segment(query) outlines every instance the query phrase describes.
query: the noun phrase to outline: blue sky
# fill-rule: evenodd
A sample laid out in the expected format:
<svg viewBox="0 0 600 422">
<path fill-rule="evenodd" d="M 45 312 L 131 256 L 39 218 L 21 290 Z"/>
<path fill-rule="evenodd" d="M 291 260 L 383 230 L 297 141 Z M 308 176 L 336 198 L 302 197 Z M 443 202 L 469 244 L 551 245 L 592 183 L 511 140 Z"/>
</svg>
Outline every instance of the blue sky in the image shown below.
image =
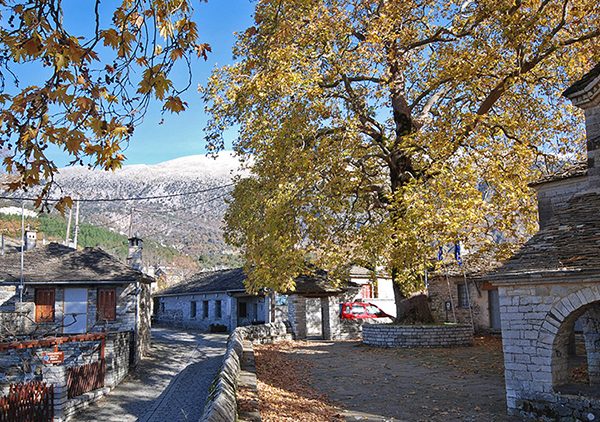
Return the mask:
<svg viewBox="0 0 600 422">
<path fill-rule="evenodd" d="M 207 118 L 202 100 L 196 88 L 200 84 L 204 85 L 213 68 L 222 65 L 232 63 L 232 47 L 235 41 L 234 32 L 241 32 L 252 24 L 252 16 L 255 3 L 251 0 L 210 0 L 206 3 L 194 1 L 196 19 L 198 23 L 201 41 L 209 43 L 213 51 L 209 55 L 208 60 L 198 59 L 192 63 L 193 78 L 191 87 L 182 97 L 190 107 L 180 115 L 167 113 L 161 116 L 159 104 L 152 104 L 142 124 L 136 128 L 131 142 L 124 152 L 127 159 L 125 164 L 156 163 L 183 156 L 205 153 L 203 137 L 203 130 Z M 82 27 L 89 20 L 89 14 L 94 10 L 82 8 L 82 0 L 65 0 L 63 4 L 65 12 L 65 20 L 70 19 L 81 22 Z M 56 148 L 48 151 L 50 157 L 60 166 L 64 166 L 69 160 L 65 153 Z M 101 3 L 105 9 L 110 10 L 109 0 Z M 75 22 L 74 29 L 80 29 Z M 164 116 L 164 124 L 159 123 Z M 231 144 L 230 138 L 227 145 Z"/>
</svg>

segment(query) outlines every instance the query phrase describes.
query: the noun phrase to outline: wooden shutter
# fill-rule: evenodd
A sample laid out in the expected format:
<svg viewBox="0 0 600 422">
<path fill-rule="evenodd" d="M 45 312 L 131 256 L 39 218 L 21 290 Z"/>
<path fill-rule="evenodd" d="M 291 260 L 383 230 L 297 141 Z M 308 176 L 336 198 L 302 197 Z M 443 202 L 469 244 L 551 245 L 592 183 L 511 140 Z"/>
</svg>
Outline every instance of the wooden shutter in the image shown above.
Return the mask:
<svg viewBox="0 0 600 422">
<path fill-rule="evenodd" d="M 116 318 L 116 290 L 113 288 L 99 288 L 97 294 L 97 321 L 114 321 Z"/>
<path fill-rule="evenodd" d="M 44 288 L 39 288 L 35 290 L 35 322 L 54 322 L 55 289 Z"/>
</svg>

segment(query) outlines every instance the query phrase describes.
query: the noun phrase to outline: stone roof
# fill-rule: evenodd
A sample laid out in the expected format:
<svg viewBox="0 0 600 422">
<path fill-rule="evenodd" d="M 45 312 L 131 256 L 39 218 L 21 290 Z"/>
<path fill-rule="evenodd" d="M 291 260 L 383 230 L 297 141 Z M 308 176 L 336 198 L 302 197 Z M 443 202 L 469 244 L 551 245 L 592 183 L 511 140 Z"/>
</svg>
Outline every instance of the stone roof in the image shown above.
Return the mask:
<svg viewBox="0 0 600 422">
<path fill-rule="evenodd" d="M 219 292 L 245 292 L 244 282 L 246 275 L 242 268 L 215 271 L 201 272 L 196 274 L 185 280 L 162 291 L 155 294 L 155 296 L 178 295 L 197 294 Z"/>
<path fill-rule="evenodd" d="M 584 109 L 588 107 L 594 103 L 595 99 L 600 93 L 600 62 L 594 68 L 574 84 L 563 92 L 564 96 L 571 100 L 574 105 Z"/>
<path fill-rule="evenodd" d="M 561 207 L 549 220 L 546 226 L 535 235 L 511 258 L 507 261 L 497 270 L 484 277 L 496 284 L 519 282 L 531 282 L 550 281 L 555 277 L 560 277 L 564 280 L 591 276 L 600 282 L 600 194 L 596 192 L 588 192 L 575 197 L 569 201 L 565 207 Z"/>
<path fill-rule="evenodd" d="M 564 91 L 563 94 L 565 97 L 569 98 L 574 95 L 575 95 L 581 91 L 587 89 L 590 84 L 597 78 L 600 77 L 600 63 L 598 63 L 592 70 L 583 76 L 580 80 L 576 82 Z"/>
<path fill-rule="evenodd" d="M 244 282 L 246 278 L 246 275 L 242 268 L 230 269 L 197 273 L 184 281 L 155 294 L 155 296 L 182 295 L 211 293 L 224 292 L 245 292 Z M 288 294 L 296 293 L 310 295 L 327 295 L 341 293 L 347 289 L 337 287 L 333 287 L 327 278 L 327 273 L 322 270 L 317 270 L 314 275 L 306 276 L 301 276 L 296 279 L 296 287 L 295 291 L 285 292 Z"/>
<path fill-rule="evenodd" d="M 305 275 L 299 276 L 296 280 L 296 289 L 292 292 L 287 292 L 303 295 L 325 296 L 338 294 L 347 291 L 347 287 L 354 286 L 358 287 L 359 286 L 353 283 L 348 283 L 347 286 L 333 286 L 328 278 L 327 272 L 323 270 L 317 270 L 311 275 Z"/>
<path fill-rule="evenodd" d="M 543 176 L 538 180 L 529 184 L 529 186 L 533 187 L 547 183 L 554 182 L 570 178 L 577 177 L 582 177 L 587 175 L 588 170 L 588 166 L 587 161 L 579 161 L 565 166 L 557 172 Z"/>
<path fill-rule="evenodd" d="M 57 243 L 51 243 L 47 245 L 38 246 L 24 253 L 24 283 L 93 283 L 104 282 L 127 283 L 142 280 L 145 276 L 140 272 L 134 270 L 111 255 L 99 248 L 86 248 L 82 250 L 76 250 Z M 17 252 L 10 252 L 0 257 L 0 282 L 14 283 L 20 281 L 20 266 L 21 254 Z"/>
</svg>

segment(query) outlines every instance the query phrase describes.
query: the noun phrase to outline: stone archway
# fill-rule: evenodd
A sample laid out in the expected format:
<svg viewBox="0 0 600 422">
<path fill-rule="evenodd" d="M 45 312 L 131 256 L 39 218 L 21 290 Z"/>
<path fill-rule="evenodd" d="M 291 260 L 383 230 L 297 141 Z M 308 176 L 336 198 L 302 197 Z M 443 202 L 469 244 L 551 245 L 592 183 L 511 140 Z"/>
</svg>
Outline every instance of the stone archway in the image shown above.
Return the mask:
<svg viewBox="0 0 600 422">
<path fill-rule="evenodd" d="M 583 333 L 587 358 L 587 363 L 590 385 L 600 385 L 600 289 L 594 286 L 573 291 L 554 304 L 547 313 L 542 323 L 538 336 L 537 353 L 542 371 L 547 372 L 549 367 L 551 376 L 544 380 L 548 384 L 544 390 L 549 392 L 556 391 L 556 387 L 570 383 L 569 354 L 569 343 L 573 333 L 576 321 L 581 318 L 583 323 Z"/>
</svg>

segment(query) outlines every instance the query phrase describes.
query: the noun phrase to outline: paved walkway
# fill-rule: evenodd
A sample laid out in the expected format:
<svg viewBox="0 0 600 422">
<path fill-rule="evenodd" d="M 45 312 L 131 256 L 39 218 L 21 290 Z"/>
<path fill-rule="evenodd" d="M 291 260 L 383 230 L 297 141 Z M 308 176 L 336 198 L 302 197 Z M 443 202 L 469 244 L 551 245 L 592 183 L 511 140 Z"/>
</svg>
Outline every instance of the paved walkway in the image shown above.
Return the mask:
<svg viewBox="0 0 600 422">
<path fill-rule="evenodd" d="M 150 355 L 142 361 L 136 371 L 132 373 L 106 397 L 75 416 L 76 421 L 129 421 L 158 422 L 197 421 L 201 416 L 209 387 L 221 364 L 227 337 L 223 334 L 209 334 L 197 332 L 188 332 L 162 328 L 152 328 L 152 347 Z"/>
</svg>

